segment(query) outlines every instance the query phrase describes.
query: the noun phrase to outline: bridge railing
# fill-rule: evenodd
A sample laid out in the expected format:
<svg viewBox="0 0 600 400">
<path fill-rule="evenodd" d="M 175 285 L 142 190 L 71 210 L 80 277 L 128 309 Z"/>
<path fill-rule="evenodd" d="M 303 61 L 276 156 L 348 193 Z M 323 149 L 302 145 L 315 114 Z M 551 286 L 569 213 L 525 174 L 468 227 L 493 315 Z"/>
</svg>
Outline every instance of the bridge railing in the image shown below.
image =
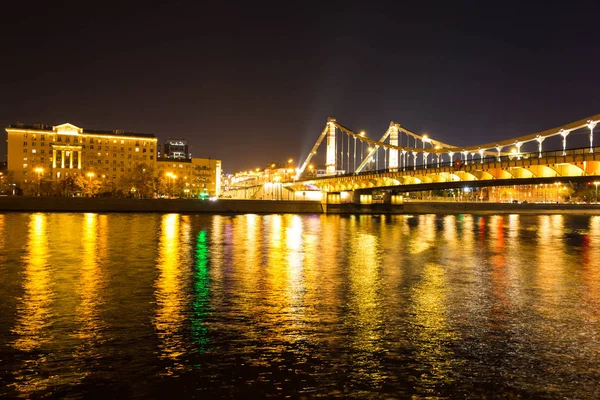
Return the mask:
<svg viewBox="0 0 600 400">
<path fill-rule="evenodd" d="M 523 160 L 532 159 L 557 158 L 564 158 L 578 155 L 582 156 L 590 154 L 590 147 L 567 149 L 566 151 L 560 150 L 551 150 L 541 152 L 541 158 L 539 152 L 523 152 L 523 153 L 498 156 L 487 156 L 482 159 L 477 157 L 466 162 L 462 160 L 459 164 L 455 164 L 458 159 L 453 161 L 441 161 L 438 165 L 437 161 L 429 162 L 426 167 L 422 162 L 415 165 L 409 165 L 402 167 L 398 167 L 395 171 L 410 171 L 449 168 L 453 168 L 459 170 L 465 165 L 473 165 L 491 163 L 498 163 L 514 161 L 519 159 Z M 343 177 L 362 176 L 374 174 L 378 174 L 392 172 L 387 167 L 386 169 L 368 170 L 355 173 L 338 174 L 312 178 L 309 180 L 315 180 L 328 179 L 334 177 Z M 593 153 L 600 153 L 600 147 L 593 147 Z"/>
</svg>

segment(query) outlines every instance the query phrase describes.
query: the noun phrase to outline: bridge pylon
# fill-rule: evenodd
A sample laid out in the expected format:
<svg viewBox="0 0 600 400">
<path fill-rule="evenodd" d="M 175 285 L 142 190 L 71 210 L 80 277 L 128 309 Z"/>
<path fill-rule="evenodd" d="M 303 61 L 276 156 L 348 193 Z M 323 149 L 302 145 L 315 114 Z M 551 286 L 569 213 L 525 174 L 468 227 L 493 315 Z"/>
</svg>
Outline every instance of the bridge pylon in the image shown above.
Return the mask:
<svg viewBox="0 0 600 400">
<path fill-rule="evenodd" d="M 335 124 L 336 122 L 335 118 L 330 117 L 328 118 L 327 127 L 328 130 L 327 135 L 327 139 L 326 162 L 326 175 L 336 175 L 336 162 L 337 164 L 336 155 L 336 128 Z"/>
</svg>

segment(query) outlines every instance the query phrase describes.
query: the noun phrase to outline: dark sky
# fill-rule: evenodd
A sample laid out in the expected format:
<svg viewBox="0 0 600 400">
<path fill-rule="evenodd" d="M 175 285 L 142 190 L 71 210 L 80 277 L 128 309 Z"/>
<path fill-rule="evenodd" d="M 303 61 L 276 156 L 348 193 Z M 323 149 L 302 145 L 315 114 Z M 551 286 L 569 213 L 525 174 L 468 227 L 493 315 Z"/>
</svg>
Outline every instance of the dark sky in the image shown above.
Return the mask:
<svg viewBox="0 0 600 400">
<path fill-rule="evenodd" d="M 366 130 L 371 137 L 378 138 L 393 119 L 408 128 L 457 145 L 472 145 L 521 135 L 568 123 L 600 112 L 600 7 L 591 2 L 436 2 L 419 1 L 403 2 L 237 2 L 225 1 L 112 3 L 111 2 L 67 2 L 23 3 L 3 9 L 0 38 L 2 60 L 0 70 L 0 122 L 5 126 L 14 122 L 57 124 L 69 122 L 85 128 L 116 129 L 155 134 L 161 139 L 184 138 L 193 145 L 193 156 L 222 159 L 226 173 L 306 156 L 330 115 L 354 131 Z M 0 149 L 5 155 L 5 142 Z"/>
</svg>

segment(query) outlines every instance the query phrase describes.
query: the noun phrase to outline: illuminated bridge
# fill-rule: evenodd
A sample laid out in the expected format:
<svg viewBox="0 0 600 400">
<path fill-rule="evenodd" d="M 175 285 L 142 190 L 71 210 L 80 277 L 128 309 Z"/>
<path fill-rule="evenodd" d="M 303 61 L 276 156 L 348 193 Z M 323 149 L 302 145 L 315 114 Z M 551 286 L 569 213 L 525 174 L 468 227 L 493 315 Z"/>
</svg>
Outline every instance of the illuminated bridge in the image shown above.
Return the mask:
<svg viewBox="0 0 600 400">
<path fill-rule="evenodd" d="M 377 140 L 370 138 L 363 132 L 357 133 L 340 124 L 334 118 L 329 118 L 326 125 L 309 154 L 298 169 L 294 181 L 284 183 L 285 187 L 295 192 L 313 190 L 331 193 L 347 192 L 370 193 L 376 189 L 385 189 L 396 194 L 417 191 L 466 187 L 481 187 L 581 181 L 600 179 L 600 147 L 594 146 L 594 129 L 600 118 L 599 114 L 566 125 L 523 136 L 519 136 L 500 141 L 461 147 L 446 143 L 409 130 L 392 121 L 386 132 Z M 320 163 L 316 157 L 322 144 L 325 149 L 325 169 L 319 172 L 311 162 Z"/>
</svg>

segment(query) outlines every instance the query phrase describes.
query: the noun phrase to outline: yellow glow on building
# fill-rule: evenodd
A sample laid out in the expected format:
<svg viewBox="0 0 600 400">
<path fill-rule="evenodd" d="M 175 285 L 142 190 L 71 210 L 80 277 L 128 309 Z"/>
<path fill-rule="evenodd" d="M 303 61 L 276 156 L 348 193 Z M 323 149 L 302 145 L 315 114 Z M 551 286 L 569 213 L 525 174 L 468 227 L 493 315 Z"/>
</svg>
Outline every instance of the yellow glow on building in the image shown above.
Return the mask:
<svg viewBox="0 0 600 400">
<path fill-rule="evenodd" d="M 153 135 L 126 133 L 111 131 L 86 130 L 68 123 L 52 127 L 41 125 L 28 127 L 10 126 L 6 128 L 8 145 L 7 152 L 9 170 L 13 171 L 15 183 L 33 182 L 37 178 L 54 181 L 91 172 L 99 176 L 106 176 L 105 184 L 115 181 L 133 169 L 138 164 L 144 163 L 154 166 L 157 140 Z M 34 172 L 39 168 L 44 168 L 40 176 Z"/>
<path fill-rule="evenodd" d="M 162 177 L 175 186 L 175 190 L 178 195 L 185 197 L 198 197 L 202 194 L 209 196 L 218 196 L 221 192 L 221 160 L 200 158 L 182 159 L 159 158 L 156 162 L 155 175 L 160 178 Z"/>
</svg>

